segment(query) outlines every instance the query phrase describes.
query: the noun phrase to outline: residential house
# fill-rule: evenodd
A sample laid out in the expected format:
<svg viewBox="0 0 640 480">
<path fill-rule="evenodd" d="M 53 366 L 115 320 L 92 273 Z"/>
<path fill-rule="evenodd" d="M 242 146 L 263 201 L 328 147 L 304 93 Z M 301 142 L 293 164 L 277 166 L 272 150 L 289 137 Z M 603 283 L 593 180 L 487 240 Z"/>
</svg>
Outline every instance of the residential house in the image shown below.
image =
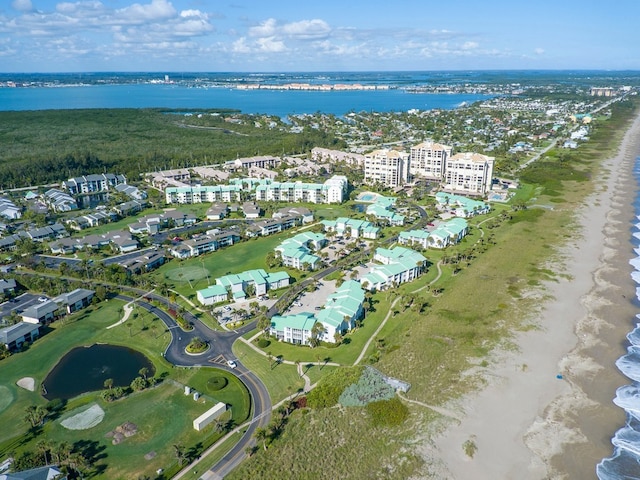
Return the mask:
<svg viewBox="0 0 640 480">
<path fill-rule="evenodd" d="M 69 315 L 90 305 L 94 295 L 95 291 L 82 288 L 78 288 L 70 292 L 62 294 L 52 300 L 60 307 L 64 307 Z"/>
<path fill-rule="evenodd" d="M 140 201 L 146 199 L 148 195 L 145 191 L 140 190 L 136 187 L 131 185 L 125 184 L 119 184 L 115 186 L 115 190 L 116 190 L 130 197 L 131 199 Z"/>
<path fill-rule="evenodd" d="M 491 208 L 490 205 L 484 202 L 467 198 L 463 196 L 451 194 L 446 192 L 438 192 L 435 196 L 437 202 L 441 209 L 445 209 L 448 210 L 458 217 L 468 218 L 476 215 L 485 214 L 489 212 Z"/>
<path fill-rule="evenodd" d="M 56 224 L 49 225 L 39 228 L 30 229 L 25 232 L 24 236 L 36 242 L 43 242 L 50 239 L 61 238 L 69 236 L 69 234 L 65 228 L 60 223 L 54 223 Z"/>
<path fill-rule="evenodd" d="M 53 465 L 44 466 L 18 472 L 13 472 L 0 474 L 0 480 L 67 480 L 68 476 L 61 471 L 57 466 Z"/>
<path fill-rule="evenodd" d="M 290 182 L 276 182 L 264 183 L 256 187 L 255 191 L 256 201 L 262 201 L 305 202 L 317 204 L 322 203 L 342 203 L 346 198 L 348 183 L 348 179 L 344 176 L 334 175 L 322 184 L 316 183 Z"/>
<path fill-rule="evenodd" d="M 280 209 L 273 213 L 272 218 L 297 217 L 301 217 L 302 224 L 312 223 L 314 219 L 313 212 L 309 209 L 305 207 L 293 207 L 285 207 Z"/>
<path fill-rule="evenodd" d="M 337 340 L 337 334 L 341 335 L 355 327 L 355 323 L 363 314 L 363 305 L 365 294 L 358 282 L 350 280 L 343 283 L 335 292 L 328 296 L 324 306 L 317 314 L 303 312 L 299 314 L 282 316 L 276 315 L 271 318 L 270 334 L 282 341 L 302 345 L 307 345 L 312 335 L 312 329 L 318 322 L 322 327 L 317 340 L 334 344 Z"/>
<path fill-rule="evenodd" d="M 377 195 L 375 202 L 367 206 L 366 214 L 374 217 L 379 220 L 385 221 L 392 226 L 400 226 L 404 225 L 405 217 L 402 215 L 395 212 L 394 207 L 396 199 L 392 197 L 388 197 Z"/>
<path fill-rule="evenodd" d="M 122 266 L 131 273 L 139 274 L 153 270 L 164 264 L 166 258 L 162 250 L 147 250 L 139 256 L 119 262 L 118 264 Z"/>
<path fill-rule="evenodd" d="M 223 247 L 232 245 L 240 240 L 240 236 L 236 232 L 226 231 L 213 235 L 199 235 L 182 242 L 175 246 L 169 249 L 169 253 L 176 258 L 187 258 L 196 256 L 215 251 Z"/>
<path fill-rule="evenodd" d="M 365 158 L 362 154 L 329 149 L 317 147 L 314 147 L 311 152 L 311 159 L 319 164 L 328 163 L 344 163 L 353 167 L 360 168 L 364 167 Z"/>
<path fill-rule="evenodd" d="M 244 214 L 247 219 L 255 219 L 260 217 L 262 210 L 260 206 L 254 202 L 244 202 L 241 207 Z"/>
<path fill-rule="evenodd" d="M 427 248 L 428 242 L 429 232 L 425 230 L 412 230 L 400 232 L 398 239 L 398 242 L 403 245 L 420 245 L 424 248 Z"/>
<path fill-rule="evenodd" d="M 123 175 L 118 175 L 110 173 L 106 173 L 102 174 L 93 174 L 72 178 L 62 183 L 63 188 L 72 195 L 86 194 L 90 193 L 107 191 L 114 188 L 120 184 L 126 184 L 126 177 Z"/>
<path fill-rule="evenodd" d="M 78 206 L 75 199 L 70 195 L 68 193 L 58 189 L 53 188 L 46 191 L 43 196 L 45 202 L 54 212 L 66 212 L 78 209 Z"/>
<path fill-rule="evenodd" d="M 0 344 L 2 344 L 10 351 L 19 350 L 25 342 L 32 343 L 39 337 L 39 333 L 40 323 L 25 322 L 23 321 L 10 326 L 6 327 L 0 329 Z M 3 477 L 0 474 L 0 479 Z"/>
<path fill-rule="evenodd" d="M 258 296 L 265 295 L 270 290 L 286 287 L 290 284 L 290 276 L 284 271 L 269 273 L 262 269 L 246 271 L 238 274 L 231 274 L 220 277 L 216 279 L 216 285 L 197 292 L 198 300 L 204 305 L 211 305 L 223 301 L 227 299 L 227 294 L 230 294 L 234 300 L 243 300 L 248 296 Z M 224 299 L 222 290 L 220 287 L 224 288 Z"/>
<path fill-rule="evenodd" d="M 15 203 L 8 198 L 4 196 L 0 196 L 0 216 L 4 217 L 10 220 L 15 220 L 21 218 L 21 209 L 15 205 Z"/>
<path fill-rule="evenodd" d="M 392 249 L 380 248 L 376 249 L 374 256 L 374 260 L 380 262 L 382 265 L 375 265 L 370 272 L 359 281 L 365 289 L 373 291 L 381 290 L 410 281 L 421 275 L 426 265 L 426 258 L 416 251 L 403 247 L 395 247 Z"/>
<path fill-rule="evenodd" d="M 352 238 L 378 239 L 380 228 L 368 221 L 348 218 L 344 217 L 340 217 L 335 220 L 322 220 L 321 223 L 323 224 L 325 232 L 336 232 L 337 235 Z"/>
<path fill-rule="evenodd" d="M 274 250 L 280 254 L 283 264 L 290 267 L 302 270 L 307 269 L 313 270 L 320 264 L 320 258 L 311 251 L 318 251 L 326 245 L 327 241 L 325 236 L 321 234 L 312 232 L 302 232 L 280 243 Z"/>
<path fill-rule="evenodd" d="M 55 313 L 59 308 L 57 303 L 51 300 L 47 300 L 47 301 L 33 305 L 21 312 L 21 316 L 24 322 L 35 324 L 45 323 L 53 321 L 55 318 Z"/>
<path fill-rule="evenodd" d="M 293 227 L 302 224 L 302 216 L 296 215 L 283 215 L 278 218 L 262 220 L 255 223 L 247 228 L 246 234 L 250 237 L 261 236 L 267 236 Z"/>
<path fill-rule="evenodd" d="M 3 295 L 15 293 L 15 292 L 17 285 L 15 279 L 0 279 L 0 294 L 4 294 Z"/>
<path fill-rule="evenodd" d="M 468 224 L 466 220 L 462 218 L 454 218 L 440 225 L 436 229 L 429 233 L 427 240 L 427 244 L 429 247 L 441 249 L 460 242 L 468 232 Z"/>
<path fill-rule="evenodd" d="M 227 216 L 229 212 L 228 205 L 221 203 L 215 203 L 207 210 L 206 215 L 207 220 L 221 220 Z"/>
</svg>

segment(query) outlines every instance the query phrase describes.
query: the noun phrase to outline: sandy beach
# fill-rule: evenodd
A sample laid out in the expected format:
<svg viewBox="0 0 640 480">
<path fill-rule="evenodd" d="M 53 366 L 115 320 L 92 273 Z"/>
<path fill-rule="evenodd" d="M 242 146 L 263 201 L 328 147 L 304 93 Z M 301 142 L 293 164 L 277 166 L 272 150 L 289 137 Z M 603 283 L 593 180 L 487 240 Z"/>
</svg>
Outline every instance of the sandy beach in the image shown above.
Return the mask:
<svg viewBox="0 0 640 480">
<path fill-rule="evenodd" d="M 598 462 L 612 453 L 611 436 L 624 423 L 625 413 L 612 403 L 616 388 L 630 382 L 618 372 L 613 362 L 625 352 L 625 336 L 635 325 L 635 285 L 630 277 L 631 268 L 630 221 L 636 219 L 631 205 L 637 188 L 631 172 L 635 158 L 640 152 L 640 116 L 627 132 L 616 156 L 603 162 L 603 169 L 608 172 L 578 214 L 582 232 L 561 250 L 563 261 L 558 281 L 547 283 L 545 292 L 551 296 L 533 322 L 540 328 L 517 335 L 518 352 L 500 352 L 488 379 L 489 385 L 481 391 L 464 398 L 458 407 L 465 415 L 461 422 L 451 422 L 435 441 L 436 456 L 441 460 L 434 468 L 442 478 L 461 480 L 530 479 L 596 479 L 595 467 Z M 471 439 L 478 448 L 472 459 L 465 453 L 461 445 Z"/>
</svg>

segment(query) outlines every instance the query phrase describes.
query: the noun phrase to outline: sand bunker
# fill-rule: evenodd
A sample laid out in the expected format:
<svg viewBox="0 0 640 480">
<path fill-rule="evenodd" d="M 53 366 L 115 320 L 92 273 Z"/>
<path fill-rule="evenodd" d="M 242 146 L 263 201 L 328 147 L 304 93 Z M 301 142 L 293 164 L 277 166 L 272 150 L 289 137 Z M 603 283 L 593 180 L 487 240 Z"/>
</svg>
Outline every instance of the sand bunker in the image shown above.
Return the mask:
<svg viewBox="0 0 640 480">
<path fill-rule="evenodd" d="M 103 420 L 105 413 L 100 406 L 96 404 L 92 404 L 89 408 L 85 408 L 81 411 L 75 410 L 79 412 L 61 421 L 62 426 L 70 430 L 83 430 L 91 428 L 99 424 Z"/>
<path fill-rule="evenodd" d="M 24 377 L 20 379 L 15 383 L 20 387 L 30 391 L 34 391 L 35 389 L 35 379 L 31 377 Z"/>
</svg>

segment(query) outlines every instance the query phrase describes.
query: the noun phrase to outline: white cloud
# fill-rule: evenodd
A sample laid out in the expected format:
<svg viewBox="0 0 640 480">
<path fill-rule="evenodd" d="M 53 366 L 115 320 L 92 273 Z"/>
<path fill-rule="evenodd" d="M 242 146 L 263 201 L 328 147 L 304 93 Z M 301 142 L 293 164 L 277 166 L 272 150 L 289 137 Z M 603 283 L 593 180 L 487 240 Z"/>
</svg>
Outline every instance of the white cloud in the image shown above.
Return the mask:
<svg viewBox="0 0 640 480">
<path fill-rule="evenodd" d="M 479 46 L 478 42 L 468 41 L 462 44 L 460 48 L 463 50 L 474 50 L 478 48 Z"/>
<path fill-rule="evenodd" d="M 268 37 L 264 38 L 257 39 L 258 51 L 265 53 L 279 53 L 287 50 L 287 48 L 283 42 L 272 37 Z"/>
<path fill-rule="evenodd" d="M 331 30 L 330 26 L 325 21 L 318 19 L 311 20 L 304 20 L 287 24 L 282 27 L 282 32 L 286 35 L 302 39 L 314 39 L 325 38 L 330 34 Z"/>
<path fill-rule="evenodd" d="M 538 55 L 543 55 L 545 52 L 546 51 L 542 48 L 535 48 L 534 51 L 535 54 Z"/>
<path fill-rule="evenodd" d="M 172 4 L 165 0 L 152 0 L 150 4 L 143 5 L 136 3 L 124 8 L 116 10 L 116 16 L 134 23 L 142 22 L 155 21 L 166 19 L 174 17 L 177 13 Z"/>
<path fill-rule="evenodd" d="M 33 8 L 31 0 L 13 0 L 11 5 L 13 9 L 26 12 L 33 10 Z"/>
<path fill-rule="evenodd" d="M 276 19 L 270 18 L 263 22 L 258 26 L 250 27 L 248 31 L 249 36 L 256 37 L 266 37 L 273 36 L 276 32 Z"/>
</svg>

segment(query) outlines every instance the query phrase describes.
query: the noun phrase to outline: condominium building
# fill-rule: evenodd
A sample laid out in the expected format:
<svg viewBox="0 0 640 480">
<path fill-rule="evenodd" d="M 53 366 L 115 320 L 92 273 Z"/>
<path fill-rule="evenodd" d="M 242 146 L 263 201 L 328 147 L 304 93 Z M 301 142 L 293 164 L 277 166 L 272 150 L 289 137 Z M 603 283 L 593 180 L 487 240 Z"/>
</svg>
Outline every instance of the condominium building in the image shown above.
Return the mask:
<svg viewBox="0 0 640 480">
<path fill-rule="evenodd" d="M 256 201 L 277 201 L 319 203 L 342 203 L 345 199 L 347 191 L 348 181 L 345 176 L 336 175 L 326 180 L 323 184 L 317 183 L 287 182 L 278 182 L 264 183 L 257 186 L 255 190 Z"/>
<path fill-rule="evenodd" d="M 364 165 L 365 169 L 364 179 L 366 183 L 373 184 L 377 183 L 389 187 L 397 187 L 409 182 L 409 166 L 410 158 L 408 153 L 390 149 L 379 149 L 365 155 L 365 161 Z"/>
<path fill-rule="evenodd" d="M 103 174 L 93 174 L 71 178 L 62 184 L 63 189 L 67 190 L 72 195 L 83 194 L 106 191 L 120 184 L 127 184 L 126 177 L 123 175 L 118 175 L 110 173 L 105 173 Z"/>
<path fill-rule="evenodd" d="M 447 159 L 452 156 L 452 147 L 430 141 L 426 141 L 414 146 L 410 150 L 410 171 L 411 175 L 440 181 L 444 176 L 446 163 Z"/>
<path fill-rule="evenodd" d="M 241 197 L 241 187 L 234 185 L 215 185 L 213 186 L 201 186 L 169 187 L 165 189 L 165 197 L 166 203 L 172 203 L 187 204 L 209 202 L 225 202 L 240 201 Z"/>
<path fill-rule="evenodd" d="M 318 163 L 344 163 L 356 167 L 363 168 L 365 159 L 363 154 L 347 152 L 318 147 L 314 147 L 311 152 L 311 159 Z"/>
<path fill-rule="evenodd" d="M 494 158 L 476 153 L 467 152 L 455 154 L 446 161 L 445 173 L 443 185 L 446 191 L 458 192 L 462 192 L 473 195 L 485 195 L 491 188 Z"/>
</svg>

